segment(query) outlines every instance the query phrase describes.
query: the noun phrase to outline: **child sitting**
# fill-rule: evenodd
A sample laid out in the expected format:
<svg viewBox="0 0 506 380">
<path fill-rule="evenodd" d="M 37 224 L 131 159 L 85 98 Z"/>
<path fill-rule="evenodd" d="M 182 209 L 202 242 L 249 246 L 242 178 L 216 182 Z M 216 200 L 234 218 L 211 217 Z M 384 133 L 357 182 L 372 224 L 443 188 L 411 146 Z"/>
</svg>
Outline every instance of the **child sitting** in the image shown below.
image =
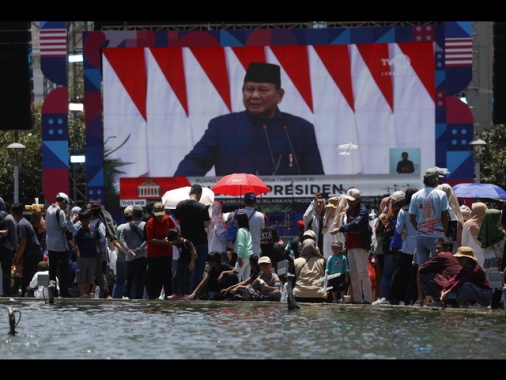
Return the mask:
<svg viewBox="0 0 506 380">
<path fill-rule="evenodd" d="M 246 287 L 251 296 L 252 300 L 259 301 L 280 301 L 281 297 L 281 282 L 277 274 L 273 272 L 271 260 L 268 256 L 262 256 L 258 261 L 261 273 L 251 284 Z"/>
</svg>

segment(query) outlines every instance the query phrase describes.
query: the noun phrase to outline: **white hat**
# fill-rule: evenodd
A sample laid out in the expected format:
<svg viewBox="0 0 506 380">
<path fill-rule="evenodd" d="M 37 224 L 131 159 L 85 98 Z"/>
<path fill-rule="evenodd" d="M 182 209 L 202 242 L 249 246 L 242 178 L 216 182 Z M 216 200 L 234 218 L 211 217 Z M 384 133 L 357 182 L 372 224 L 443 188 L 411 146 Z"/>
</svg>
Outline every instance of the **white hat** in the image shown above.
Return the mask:
<svg viewBox="0 0 506 380">
<path fill-rule="evenodd" d="M 391 196 L 391 202 L 394 203 L 396 203 L 405 200 L 405 193 L 402 191 L 395 191 Z"/>
<path fill-rule="evenodd" d="M 67 194 L 63 193 L 64 192 L 59 192 L 56 196 L 56 201 L 60 201 L 64 200 L 68 202 L 70 202 L 70 199 Z"/>
<path fill-rule="evenodd" d="M 306 230 L 303 235 L 303 237 L 306 237 L 311 238 L 316 240 L 316 236 L 314 231 L 312 230 Z"/>
<path fill-rule="evenodd" d="M 356 188 L 350 188 L 344 196 L 347 199 L 351 201 L 355 201 L 356 199 L 361 197 L 360 191 Z"/>
<path fill-rule="evenodd" d="M 72 208 L 71 211 L 71 216 L 76 215 L 78 215 L 81 210 L 81 208 L 77 206 L 76 206 Z"/>
<path fill-rule="evenodd" d="M 262 256 L 258 261 L 258 263 L 259 265 L 263 263 L 265 263 L 272 264 L 272 263 L 269 257 L 267 256 Z"/>
</svg>

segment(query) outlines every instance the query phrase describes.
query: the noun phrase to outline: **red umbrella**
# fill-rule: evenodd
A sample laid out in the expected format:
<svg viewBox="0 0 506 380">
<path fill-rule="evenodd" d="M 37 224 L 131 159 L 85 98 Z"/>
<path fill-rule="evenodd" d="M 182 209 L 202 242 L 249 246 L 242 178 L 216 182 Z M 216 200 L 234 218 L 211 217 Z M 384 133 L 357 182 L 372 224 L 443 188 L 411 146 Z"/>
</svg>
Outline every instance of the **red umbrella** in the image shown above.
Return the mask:
<svg viewBox="0 0 506 380">
<path fill-rule="evenodd" d="M 221 194 L 235 196 L 241 196 L 249 192 L 253 192 L 256 195 L 266 193 L 272 190 L 259 178 L 256 175 L 244 173 L 233 173 L 235 174 L 226 175 L 216 182 L 212 189 L 215 194 Z"/>
</svg>

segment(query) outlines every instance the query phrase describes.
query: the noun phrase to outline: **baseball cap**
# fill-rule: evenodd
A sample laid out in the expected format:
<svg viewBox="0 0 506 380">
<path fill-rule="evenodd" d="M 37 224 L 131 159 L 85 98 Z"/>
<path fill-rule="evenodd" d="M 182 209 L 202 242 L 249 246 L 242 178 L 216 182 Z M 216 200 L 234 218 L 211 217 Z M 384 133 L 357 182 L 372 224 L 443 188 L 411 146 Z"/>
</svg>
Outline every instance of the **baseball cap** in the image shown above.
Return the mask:
<svg viewBox="0 0 506 380">
<path fill-rule="evenodd" d="M 59 192 L 56 196 L 56 201 L 67 201 L 68 203 L 72 203 L 70 199 L 67 194 L 63 193 L 64 192 Z"/>
<path fill-rule="evenodd" d="M 124 211 L 124 215 L 127 216 L 132 216 L 133 210 L 133 206 L 127 206 Z"/>
<path fill-rule="evenodd" d="M 253 192 L 249 192 L 244 195 L 244 203 L 248 204 L 255 203 L 256 201 L 256 197 L 254 193 Z"/>
<path fill-rule="evenodd" d="M 153 207 L 152 211 L 153 215 L 157 216 L 164 215 L 166 214 L 165 209 L 165 208 L 162 202 L 156 202 Z"/>
<path fill-rule="evenodd" d="M 341 240 L 334 240 L 333 242 L 332 240 L 331 246 L 334 247 L 338 247 L 342 248 L 343 246 L 343 244 Z"/>
<path fill-rule="evenodd" d="M 302 220 L 300 220 L 297 222 L 297 226 L 300 228 L 304 228 L 305 226 L 304 221 Z"/>
<path fill-rule="evenodd" d="M 316 236 L 314 231 L 312 230 L 308 230 L 304 232 L 303 237 L 306 237 L 311 238 L 316 240 Z"/>
<path fill-rule="evenodd" d="M 439 177 L 439 172 L 438 168 L 434 167 L 435 168 L 430 168 L 425 171 L 424 176 L 425 179 L 438 179 Z"/>
<path fill-rule="evenodd" d="M 397 191 L 393 193 L 391 197 L 391 202 L 394 203 L 396 203 L 405 200 L 405 193 L 402 191 Z"/>
<path fill-rule="evenodd" d="M 258 261 L 259 266 L 260 264 L 265 263 L 272 264 L 272 263 L 269 257 L 267 256 L 262 256 Z"/>
<path fill-rule="evenodd" d="M 356 188 L 350 188 L 344 196 L 347 199 L 351 201 L 355 201 L 356 199 L 361 197 L 360 191 Z"/>
<path fill-rule="evenodd" d="M 133 206 L 132 211 L 132 215 L 135 217 L 142 217 L 144 213 L 143 208 L 141 206 L 135 205 L 137 206 Z"/>
</svg>

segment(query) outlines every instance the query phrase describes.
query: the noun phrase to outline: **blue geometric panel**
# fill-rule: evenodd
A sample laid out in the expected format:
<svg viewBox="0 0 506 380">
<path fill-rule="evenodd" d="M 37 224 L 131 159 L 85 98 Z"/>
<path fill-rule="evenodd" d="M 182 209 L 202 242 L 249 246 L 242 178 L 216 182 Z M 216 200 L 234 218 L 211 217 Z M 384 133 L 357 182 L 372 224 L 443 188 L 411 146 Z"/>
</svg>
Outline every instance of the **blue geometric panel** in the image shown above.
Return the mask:
<svg viewBox="0 0 506 380">
<path fill-rule="evenodd" d="M 220 32 L 220 44 L 223 44 L 227 46 L 244 46 L 244 43 L 238 40 L 236 35 L 233 35 L 226 30 Z"/>
<path fill-rule="evenodd" d="M 94 175 L 89 175 L 91 174 L 87 173 L 88 184 L 91 186 L 98 186 L 103 185 L 104 177 L 104 173 L 103 168 L 94 173 L 96 174 Z"/>
<path fill-rule="evenodd" d="M 451 173 L 451 179 L 466 179 L 473 178 L 474 174 L 473 161 L 472 151 L 462 151 L 458 152 L 448 152 L 447 157 L 448 162 L 447 166 Z"/>
<path fill-rule="evenodd" d="M 447 129 L 447 134 L 446 138 L 448 142 L 447 151 L 454 151 L 469 150 L 469 143 L 473 138 L 473 128 L 472 124 L 448 124 Z"/>
<path fill-rule="evenodd" d="M 393 27 L 379 27 L 374 29 L 373 38 L 376 43 L 385 43 L 400 42 L 396 40 L 396 35 L 395 28 Z"/>
<path fill-rule="evenodd" d="M 68 139 L 68 114 L 42 114 L 42 137 L 43 141 L 65 140 L 66 142 Z"/>
<path fill-rule="evenodd" d="M 43 164 L 44 168 L 68 168 L 69 164 L 68 145 L 68 140 L 63 140 L 61 141 L 43 141 L 42 150 L 42 154 L 44 158 Z"/>
<path fill-rule="evenodd" d="M 349 44 L 351 40 L 351 29 L 349 28 L 342 28 L 342 32 L 334 38 L 331 40 L 330 44 Z"/>
<path fill-rule="evenodd" d="M 86 91 L 99 91 L 101 88 L 101 70 L 99 69 L 88 69 L 86 70 L 85 71 L 84 82 L 84 86 Z"/>
</svg>

